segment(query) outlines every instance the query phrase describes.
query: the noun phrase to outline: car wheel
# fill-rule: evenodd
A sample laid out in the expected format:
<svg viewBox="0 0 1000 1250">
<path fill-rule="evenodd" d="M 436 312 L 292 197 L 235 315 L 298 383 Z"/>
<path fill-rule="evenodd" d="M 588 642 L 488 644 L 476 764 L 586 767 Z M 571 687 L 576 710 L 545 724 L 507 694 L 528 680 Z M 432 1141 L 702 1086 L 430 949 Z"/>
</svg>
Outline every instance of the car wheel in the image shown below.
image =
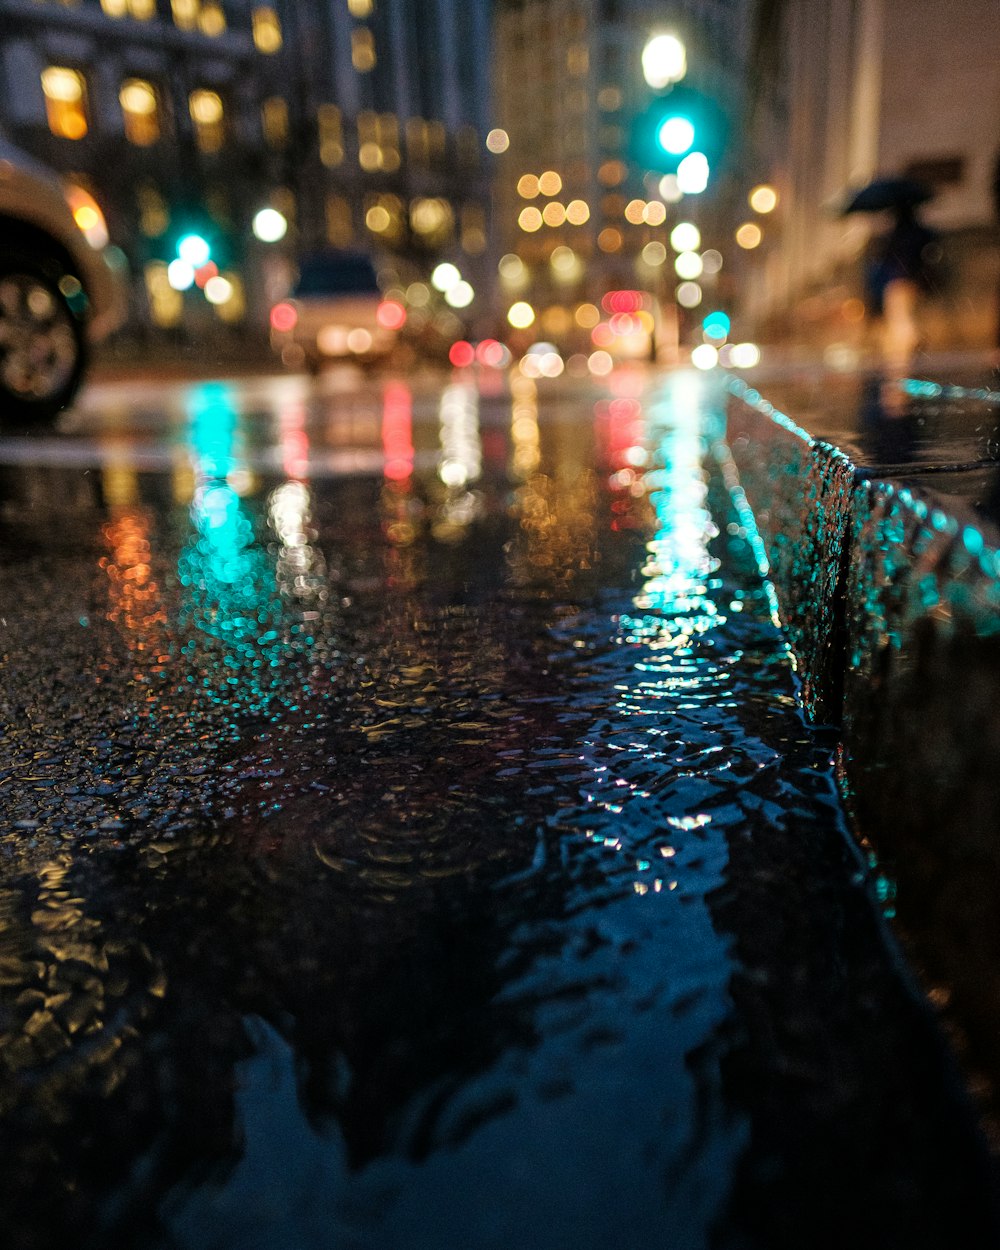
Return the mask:
<svg viewBox="0 0 1000 1250">
<path fill-rule="evenodd" d="M 60 285 L 74 284 L 73 302 L 82 295 L 76 279 L 56 279 L 33 261 L 9 259 L 0 264 L 0 421 L 24 425 L 50 422 L 71 401 L 79 387 L 85 363 L 83 324 Z"/>
</svg>

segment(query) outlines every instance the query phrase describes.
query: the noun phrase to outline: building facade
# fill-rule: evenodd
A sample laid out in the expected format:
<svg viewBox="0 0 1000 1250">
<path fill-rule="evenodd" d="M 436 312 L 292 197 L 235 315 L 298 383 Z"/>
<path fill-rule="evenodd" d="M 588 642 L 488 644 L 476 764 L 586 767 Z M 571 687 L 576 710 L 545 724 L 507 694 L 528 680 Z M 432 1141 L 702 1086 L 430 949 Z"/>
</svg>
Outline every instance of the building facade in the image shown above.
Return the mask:
<svg viewBox="0 0 1000 1250">
<path fill-rule="evenodd" d="M 683 0 L 666 8 L 636 0 L 502 0 L 497 13 L 495 86 L 498 120 L 510 141 L 501 157 L 496 189 L 498 243 L 505 254 L 501 274 L 508 297 L 529 301 L 538 308 L 537 332 L 556 341 L 586 347 L 594 311 L 609 290 L 637 288 L 652 293 L 668 316 L 676 310 L 675 293 L 682 280 L 675 272 L 668 240 L 672 226 L 681 219 L 699 224 L 704 249 L 723 255 L 722 269 L 704 275 L 704 303 L 726 295 L 729 222 L 745 176 L 739 142 L 745 91 L 745 67 L 752 6 L 739 0 Z M 635 125 L 654 95 L 642 75 L 642 51 L 650 37 L 663 32 L 676 33 L 687 49 L 686 83 L 716 102 L 726 117 L 731 138 L 703 193 L 680 196 L 669 188 L 661 190 L 662 172 L 648 168 L 634 145 Z"/>
<path fill-rule="evenodd" d="M 884 228 L 879 218 L 839 214 L 847 193 L 877 177 L 904 175 L 926 182 L 935 193 L 921 215 L 941 232 L 945 254 L 941 295 L 924 310 L 927 340 L 945 347 L 981 345 L 995 341 L 997 280 L 1000 275 L 996 190 L 1000 144 L 1000 9 L 995 0 L 958 0 L 944 7 L 933 0 L 798 0 L 776 7 L 784 10 L 758 140 L 772 178 L 782 191 L 781 209 L 747 273 L 747 297 L 759 324 L 834 344 L 854 341 L 861 323 L 860 280 L 863 253 L 872 232 Z"/>
<path fill-rule="evenodd" d="M 0 0 L 0 128 L 11 140 L 59 172 L 99 209 L 130 281 L 132 308 L 127 335 L 202 335 L 206 330 L 265 325 L 267 312 L 301 253 L 326 246 L 371 250 L 391 283 L 417 285 L 439 259 L 457 259 L 470 274 L 484 268 L 489 228 L 489 165 L 483 139 L 488 122 L 489 0 L 482 0 L 179 0 Z M 210 244 L 210 256 L 190 288 L 177 290 L 169 270 L 180 238 L 193 232 Z M 258 238 L 252 223 L 262 208 L 275 209 L 288 225 L 283 238 Z M 220 277 L 213 299 L 204 299 L 206 274 Z"/>
</svg>

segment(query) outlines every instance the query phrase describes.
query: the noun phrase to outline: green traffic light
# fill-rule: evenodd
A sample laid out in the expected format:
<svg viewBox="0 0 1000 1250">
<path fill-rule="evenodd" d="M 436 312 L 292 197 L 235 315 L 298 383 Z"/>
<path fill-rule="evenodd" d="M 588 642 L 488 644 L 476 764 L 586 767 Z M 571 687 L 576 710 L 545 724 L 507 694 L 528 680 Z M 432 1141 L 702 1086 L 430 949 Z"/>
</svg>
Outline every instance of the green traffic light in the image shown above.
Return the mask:
<svg viewBox="0 0 1000 1250">
<path fill-rule="evenodd" d="M 682 155 L 690 150 L 694 142 L 695 136 L 695 128 L 691 121 L 686 117 L 679 115 L 673 115 L 665 118 L 658 128 L 656 133 L 657 143 L 663 151 L 671 155 L 678 156 Z"/>
<path fill-rule="evenodd" d="M 181 238 L 177 244 L 177 254 L 179 258 L 185 261 L 195 269 L 201 268 L 208 262 L 211 256 L 211 249 L 207 240 L 202 236 L 196 233 L 189 233 Z"/>
</svg>

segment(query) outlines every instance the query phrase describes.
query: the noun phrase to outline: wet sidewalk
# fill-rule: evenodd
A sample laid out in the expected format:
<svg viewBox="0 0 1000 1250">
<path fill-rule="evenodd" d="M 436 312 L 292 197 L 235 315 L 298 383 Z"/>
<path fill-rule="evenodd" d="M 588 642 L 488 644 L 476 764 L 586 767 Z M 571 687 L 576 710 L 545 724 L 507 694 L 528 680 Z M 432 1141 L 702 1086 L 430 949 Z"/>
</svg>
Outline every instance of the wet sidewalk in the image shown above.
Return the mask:
<svg viewBox="0 0 1000 1250">
<path fill-rule="evenodd" d="M 934 1001 L 945 1007 L 991 1123 L 998 1113 L 1000 1002 L 1000 769 L 1000 384 L 990 361 L 944 369 L 924 360 L 903 380 L 888 381 L 877 373 L 847 376 L 816 370 L 730 382 L 729 429 L 735 459 L 757 521 L 802 676 L 805 699 L 813 720 L 837 726 L 842 742 L 840 767 L 857 823 L 885 877 L 886 904 Z"/>
</svg>

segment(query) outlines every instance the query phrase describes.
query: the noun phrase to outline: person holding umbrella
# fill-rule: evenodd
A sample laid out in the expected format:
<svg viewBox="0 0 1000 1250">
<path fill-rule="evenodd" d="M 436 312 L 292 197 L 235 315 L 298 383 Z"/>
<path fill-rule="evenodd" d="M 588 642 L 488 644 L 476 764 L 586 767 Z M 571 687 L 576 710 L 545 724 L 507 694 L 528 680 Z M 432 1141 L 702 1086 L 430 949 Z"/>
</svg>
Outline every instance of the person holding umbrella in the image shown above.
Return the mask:
<svg viewBox="0 0 1000 1250">
<path fill-rule="evenodd" d="M 908 178 L 886 178 L 874 181 L 852 195 L 843 211 L 847 214 L 858 212 L 891 212 L 892 224 L 888 232 L 872 240 L 865 264 L 865 304 L 869 315 L 881 324 L 881 351 L 888 368 L 904 370 L 913 355 L 919 340 L 917 312 L 920 295 L 934 289 L 934 268 L 940 249 L 938 233 L 919 220 L 916 209 L 934 194 L 926 185 Z"/>
</svg>

